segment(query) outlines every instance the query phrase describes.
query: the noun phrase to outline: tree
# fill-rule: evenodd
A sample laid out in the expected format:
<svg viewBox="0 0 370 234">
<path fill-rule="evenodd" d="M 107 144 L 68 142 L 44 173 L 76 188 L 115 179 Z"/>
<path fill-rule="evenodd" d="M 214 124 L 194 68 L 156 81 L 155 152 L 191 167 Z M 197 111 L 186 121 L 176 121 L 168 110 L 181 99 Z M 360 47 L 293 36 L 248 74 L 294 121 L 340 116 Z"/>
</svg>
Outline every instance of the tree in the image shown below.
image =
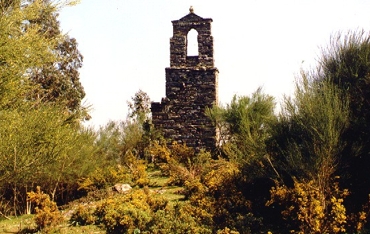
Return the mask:
<svg viewBox="0 0 370 234">
<path fill-rule="evenodd" d="M 342 91 L 327 81 L 318 82 L 315 78 L 317 73 L 307 73 L 302 71 L 301 76 L 296 85 L 296 90 L 294 98 L 286 98 L 279 120 L 273 128 L 272 135 L 268 142 L 269 154 L 279 174 L 276 186 L 271 189 L 272 200 L 285 208 L 281 213 L 285 219 L 290 220 L 283 225 L 288 229 L 309 233 L 335 233 L 346 230 L 346 223 L 349 223 L 343 201 L 348 194 L 347 190 L 341 190 L 336 179 L 338 175 L 338 165 L 341 161 L 341 154 L 344 147 L 342 136 L 349 123 L 349 109 L 347 99 L 343 98 Z"/>
<path fill-rule="evenodd" d="M 344 34 L 337 33 L 332 39 L 330 44 L 326 50 L 324 50 L 320 60 L 320 72 L 318 75 L 318 81 L 327 80 L 331 82 L 339 89 L 343 91 L 343 96 L 348 96 L 349 100 L 350 114 L 350 124 L 343 135 L 342 140 L 345 147 L 342 153 L 341 167 L 342 181 L 351 191 L 349 198 L 352 202 L 350 207 L 358 210 L 368 199 L 368 194 L 370 194 L 370 180 L 367 173 L 370 169 L 370 126 L 369 122 L 370 116 L 370 34 L 363 31 L 355 31 Z"/>
<path fill-rule="evenodd" d="M 27 20 L 35 18 L 35 14 L 39 11 L 40 6 L 36 3 L 22 8 L 2 2 L 2 7 L 3 11 L 0 17 L 0 84 L 0 109 L 7 109 L 17 105 L 23 101 L 21 97 L 26 97 L 32 88 L 29 82 L 29 69 L 35 67 L 40 66 L 44 63 L 49 63 L 55 60 L 55 55 L 48 49 L 55 45 L 55 39 L 48 39 L 39 34 L 39 27 L 36 25 L 29 26 L 24 34 L 25 23 Z"/>
<path fill-rule="evenodd" d="M 31 81 L 36 85 L 32 95 L 33 98 L 41 100 L 43 102 L 54 102 L 63 103 L 70 112 L 75 113 L 83 110 L 81 102 L 85 95 L 84 89 L 80 82 L 78 70 L 82 67 L 83 57 L 77 47 L 78 45 L 76 39 L 71 38 L 67 35 L 63 35 L 60 29 L 60 25 L 57 18 L 58 14 L 56 10 L 57 6 L 49 1 L 51 0 L 43 0 L 42 3 L 45 6 L 38 12 L 37 17 L 29 20 L 29 25 L 38 25 L 39 29 L 39 33 L 47 39 L 53 39 L 57 40 L 57 44 L 54 47 L 50 48 L 56 57 L 54 61 L 42 64 L 42 66 L 33 68 L 31 74 Z"/>
<path fill-rule="evenodd" d="M 278 162 L 282 163 L 281 170 L 286 172 L 292 177 L 316 181 L 321 190 L 325 190 L 330 180 L 337 170 L 337 165 L 340 161 L 340 155 L 344 146 L 341 140 L 342 135 L 348 125 L 349 119 L 348 101 L 342 99 L 341 90 L 338 89 L 329 82 L 316 82 L 308 77 L 309 74 L 302 73 L 302 77 L 301 82 L 297 82 L 297 85 L 294 99 L 290 98 L 285 99 L 285 105 L 282 113 L 279 117 L 279 121 L 274 127 L 272 140 L 274 149 L 271 153 Z"/>
<path fill-rule="evenodd" d="M 36 183 L 50 182 L 49 191 L 55 195 L 60 182 L 66 182 L 68 175 L 73 175 L 74 180 L 78 175 L 83 175 L 84 170 L 80 170 L 86 162 L 90 162 L 93 155 L 93 138 L 82 129 L 71 123 L 71 110 L 66 109 L 65 102 L 61 101 L 40 102 L 40 99 L 30 98 L 35 89 L 34 83 L 31 78 L 33 74 L 33 69 L 42 67 L 46 64 L 57 64 L 61 57 L 51 49 L 56 47 L 59 43 L 60 36 L 48 37 L 41 24 L 33 23 L 39 19 L 41 12 L 55 13 L 57 7 L 40 0 L 33 1 L 0 1 L 0 66 L 0 134 L 1 138 L 0 151 L 0 156 L 2 163 L 0 167 L 0 190 L 3 199 L 13 200 L 14 214 L 24 211 L 27 188 L 31 187 Z"/>
<path fill-rule="evenodd" d="M 2 143 L 0 146 L 0 156 L 2 163 L 0 166 L 0 183 L 3 188 L 9 187 L 13 190 L 14 210 L 15 215 L 19 211 L 25 211 L 21 209 L 25 203 L 21 199 L 26 197 L 25 192 L 26 187 L 32 188 L 34 183 L 43 184 L 48 181 L 54 184 L 61 180 L 61 176 L 66 176 L 68 164 L 74 163 L 90 153 L 82 151 L 86 146 L 82 143 L 87 143 L 80 140 L 80 133 L 72 126 L 65 123 L 65 117 L 61 108 L 51 105 L 44 105 L 37 108 L 26 106 L 13 110 L 3 111 L 0 120 L 0 132 Z M 54 196 L 56 188 L 52 189 Z M 81 171 L 80 167 L 74 172 Z M 90 146 L 93 143 L 91 139 Z M 54 181 L 50 178 L 56 178 Z M 79 152 L 75 149 L 79 148 Z"/>
<path fill-rule="evenodd" d="M 223 139 L 221 143 L 221 149 L 226 156 L 230 158 L 244 163 L 253 161 L 264 157 L 266 153 L 265 148 L 265 141 L 269 136 L 270 127 L 275 119 L 274 110 L 274 106 L 275 106 L 273 97 L 262 93 L 262 89 L 259 89 L 250 96 L 252 97 L 244 96 L 239 97 L 234 96 L 230 104 L 227 104 L 226 107 L 213 107 L 213 109 L 208 111 L 208 114 L 215 124 L 219 127 L 220 137 Z"/>
<path fill-rule="evenodd" d="M 129 118 L 131 118 L 140 122 L 143 123 L 149 119 L 150 117 L 151 110 L 150 109 L 151 102 L 149 96 L 144 91 L 140 90 L 135 93 L 134 97 L 131 98 L 131 102 L 127 102 L 129 109 Z"/>
</svg>

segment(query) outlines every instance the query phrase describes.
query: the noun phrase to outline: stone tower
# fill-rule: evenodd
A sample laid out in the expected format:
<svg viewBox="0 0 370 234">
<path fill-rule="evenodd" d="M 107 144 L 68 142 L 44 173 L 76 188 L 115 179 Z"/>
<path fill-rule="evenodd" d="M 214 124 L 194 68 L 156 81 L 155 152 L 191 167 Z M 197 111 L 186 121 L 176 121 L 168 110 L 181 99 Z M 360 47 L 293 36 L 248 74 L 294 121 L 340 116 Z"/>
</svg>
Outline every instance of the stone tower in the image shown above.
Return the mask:
<svg viewBox="0 0 370 234">
<path fill-rule="evenodd" d="M 205 114 L 206 108 L 218 103 L 217 88 L 218 69 L 214 67 L 213 48 L 213 38 L 211 34 L 211 25 L 212 19 L 200 17 L 194 13 L 191 6 L 189 14 L 178 20 L 172 21 L 173 27 L 173 36 L 170 40 L 170 67 L 166 68 L 166 97 L 162 99 L 161 103 L 157 102 L 152 102 L 151 107 L 153 124 L 156 128 L 161 130 L 166 138 L 179 143 L 183 143 L 197 150 L 203 149 L 212 150 L 216 145 L 216 128 Z M 193 28 L 198 33 L 197 40 L 198 54 L 194 56 L 188 56 L 188 34 Z"/>
</svg>

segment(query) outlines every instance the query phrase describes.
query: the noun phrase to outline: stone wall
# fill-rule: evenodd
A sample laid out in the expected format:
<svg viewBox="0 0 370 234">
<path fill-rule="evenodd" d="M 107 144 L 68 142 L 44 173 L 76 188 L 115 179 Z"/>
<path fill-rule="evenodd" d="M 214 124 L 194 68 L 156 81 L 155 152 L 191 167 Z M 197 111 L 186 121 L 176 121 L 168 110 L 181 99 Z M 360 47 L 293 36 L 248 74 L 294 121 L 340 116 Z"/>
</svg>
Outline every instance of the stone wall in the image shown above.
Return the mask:
<svg viewBox="0 0 370 234">
<path fill-rule="evenodd" d="M 212 124 L 210 120 L 205 114 L 206 107 L 210 108 L 217 103 L 217 84 L 218 70 L 214 67 L 213 50 L 213 38 L 211 35 L 211 25 L 212 19 L 204 19 L 191 12 L 187 15 L 179 20 L 172 21 L 173 27 L 173 36 L 170 40 L 170 67 L 166 69 L 166 97 L 162 99 L 161 103 L 153 102 L 151 107 L 153 123 L 156 128 L 162 130 L 165 137 L 171 140 L 183 143 L 198 150 L 202 148 L 209 150 L 215 149 L 216 141 L 216 128 Z M 195 29 L 198 33 L 198 56 L 187 56 L 187 37 L 188 33 L 191 29 Z"/>
</svg>

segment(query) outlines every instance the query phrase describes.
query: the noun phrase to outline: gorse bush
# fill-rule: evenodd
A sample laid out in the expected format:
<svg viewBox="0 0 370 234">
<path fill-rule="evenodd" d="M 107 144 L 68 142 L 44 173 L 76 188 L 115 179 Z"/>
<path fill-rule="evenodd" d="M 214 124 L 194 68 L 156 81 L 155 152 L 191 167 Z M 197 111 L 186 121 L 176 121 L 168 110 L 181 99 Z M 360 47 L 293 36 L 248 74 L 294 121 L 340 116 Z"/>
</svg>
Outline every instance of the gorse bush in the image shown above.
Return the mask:
<svg viewBox="0 0 370 234">
<path fill-rule="evenodd" d="M 147 167 L 147 164 L 145 160 L 139 159 L 134 156 L 130 151 L 125 157 L 123 162 L 128 170 L 131 177 L 132 183 L 141 187 L 145 186 L 149 184 L 149 179 L 146 171 Z"/>
<path fill-rule="evenodd" d="M 69 221 L 72 225 L 77 226 L 81 226 L 94 224 L 96 221 L 96 216 L 94 216 L 95 207 L 90 207 L 86 205 L 79 205 L 73 213 Z"/>
<path fill-rule="evenodd" d="M 293 189 L 279 184 L 271 189 L 271 200 L 265 205 L 269 205 L 276 203 L 284 207 L 281 214 L 287 221 L 286 225 L 295 233 L 342 233 L 346 231 L 347 221 L 347 216 L 346 209 L 344 206 L 344 200 L 349 194 L 348 189 L 340 190 L 338 182 L 333 182 L 332 186 L 328 188 L 329 194 L 322 194 L 318 188 L 314 181 L 303 182 L 299 182 L 295 180 Z"/>
<path fill-rule="evenodd" d="M 237 162 L 231 162 L 225 159 L 212 159 L 211 153 L 202 151 L 196 154 L 193 150 L 183 145 L 175 143 L 169 147 L 165 145 L 154 144 L 151 149 L 151 153 L 161 161 L 160 166 L 165 175 L 169 176 L 169 184 L 181 185 L 183 188 L 182 194 L 184 194 L 186 202 L 181 207 L 189 215 L 194 218 L 196 222 L 203 225 L 208 230 L 215 232 L 219 229 L 227 227 L 247 233 L 251 233 L 253 228 L 261 226 L 261 220 L 253 215 L 250 201 L 245 198 L 240 187 L 239 181 L 242 177 L 240 166 Z"/>
<path fill-rule="evenodd" d="M 171 233 L 213 233 L 210 227 L 202 223 L 196 218 L 189 214 L 184 204 L 176 204 L 172 207 L 169 207 L 164 210 L 159 210 L 155 213 L 148 229 L 150 233 L 162 234 Z"/>
<path fill-rule="evenodd" d="M 59 224 L 63 221 L 63 217 L 56 204 L 56 203 L 50 200 L 50 196 L 42 192 L 39 186 L 38 186 L 36 190 L 36 192 L 29 192 L 28 195 L 28 199 L 31 203 L 35 205 L 35 210 L 36 214 L 34 218 L 35 221 L 38 229 L 47 231 L 49 229 Z"/>
<path fill-rule="evenodd" d="M 117 164 L 116 166 L 109 166 L 105 168 L 99 168 L 101 167 L 96 168 L 93 172 L 89 174 L 87 178 L 81 178 L 78 183 L 79 188 L 77 189 L 82 190 L 87 192 L 106 188 L 112 186 L 117 183 L 127 183 L 131 182 L 132 178 L 130 171 L 126 168 Z"/>
<path fill-rule="evenodd" d="M 94 211 L 94 215 L 96 218 L 96 223 L 101 224 L 105 227 L 108 233 L 133 233 L 135 229 L 142 230 L 146 230 L 154 214 L 158 210 L 163 210 L 167 205 L 167 201 L 163 199 L 154 197 L 155 195 L 149 193 L 149 191 L 145 192 L 145 190 L 137 190 L 127 195 L 110 198 L 98 205 Z"/>
<path fill-rule="evenodd" d="M 203 223 L 199 215 L 194 212 L 197 208 L 192 207 L 190 203 L 186 203 L 180 202 L 175 204 L 171 204 L 165 199 L 147 189 L 136 190 L 129 194 L 110 197 L 105 200 L 98 202 L 96 207 L 79 206 L 72 215 L 70 222 L 74 225 L 86 225 L 93 224 L 103 226 L 107 233 L 137 233 L 139 232 L 150 233 L 212 233 L 211 227 Z"/>
</svg>

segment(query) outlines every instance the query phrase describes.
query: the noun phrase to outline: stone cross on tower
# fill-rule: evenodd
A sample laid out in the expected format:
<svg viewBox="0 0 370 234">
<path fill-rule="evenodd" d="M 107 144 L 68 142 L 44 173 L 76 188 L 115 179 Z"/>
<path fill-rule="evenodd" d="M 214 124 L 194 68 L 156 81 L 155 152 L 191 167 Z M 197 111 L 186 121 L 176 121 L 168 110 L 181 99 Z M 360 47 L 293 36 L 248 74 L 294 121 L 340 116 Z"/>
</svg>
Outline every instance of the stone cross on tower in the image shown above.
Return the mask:
<svg viewBox="0 0 370 234">
<path fill-rule="evenodd" d="M 153 102 L 151 106 L 153 123 L 156 128 L 162 130 L 165 137 L 173 141 L 183 143 L 198 150 L 202 149 L 212 150 L 216 145 L 216 128 L 212 123 L 205 113 L 206 108 L 210 108 L 218 102 L 217 91 L 217 84 L 218 70 L 214 67 L 213 48 L 213 38 L 211 34 L 211 25 L 212 19 L 206 18 L 202 18 L 195 14 L 191 6 L 189 14 L 178 20 L 172 21 L 173 27 L 173 35 L 170 41 L 170 67 L 166 68 L 166 97 L 162 99 L 162 103 Z M 196 40 L 197 42 L 198 54 L 194 56 L 188 56 L 189 31 L 194 30 L 198 33 Z"/>
</svg>

